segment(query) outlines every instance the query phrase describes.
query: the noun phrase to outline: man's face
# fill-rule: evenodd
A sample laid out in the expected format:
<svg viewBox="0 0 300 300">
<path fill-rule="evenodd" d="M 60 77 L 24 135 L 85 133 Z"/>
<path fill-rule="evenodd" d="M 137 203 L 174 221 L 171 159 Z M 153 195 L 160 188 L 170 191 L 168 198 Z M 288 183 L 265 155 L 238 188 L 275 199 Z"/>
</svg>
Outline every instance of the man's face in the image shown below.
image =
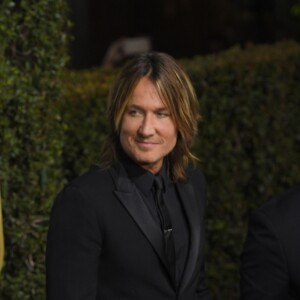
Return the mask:
<svg viewBox="0 0 300 300">
<path fill-rule="evenodd" d="M 177 130 L 169 110 L 162 102 L 155 87 L 147 77 L 143 77 L 136 86 L 126 108 L 122 119 L 120 131 L 120 142 L 124 151 L 132 160 L 145 169 L 153 173 L 157 173 L 161 167 L 165 156 L 170 153 L 176 144 L 177 138 Z"/>
</svg>

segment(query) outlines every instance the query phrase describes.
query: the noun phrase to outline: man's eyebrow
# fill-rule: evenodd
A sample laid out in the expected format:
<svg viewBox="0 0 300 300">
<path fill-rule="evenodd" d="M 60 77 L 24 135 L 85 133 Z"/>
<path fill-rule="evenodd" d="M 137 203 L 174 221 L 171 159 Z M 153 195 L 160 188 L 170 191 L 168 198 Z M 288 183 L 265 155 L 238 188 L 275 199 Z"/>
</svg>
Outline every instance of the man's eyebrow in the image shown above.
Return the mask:
<svg viewBox="0 0 300 300">
<path fill-rule="evenodd" d="M 142 109 L 142 107 L 136 104 L 129 104 L 128 103 L 127 108 L 131 108 Z"/>
<path fill-rule="evenodd" d="M 169 111 L 168 107 L 162 107 L 155 109 L 158 111 L 165 111 L 163 110 L 168 111 Z"/>
<path fill-rule="evenodd" d="M 130 107 L 136 107 L 141 108 L 144 106 L 139 104 L 133 103 L 128 103 L 127 106 Z M 163 105 L 157 108 L 158 109 L 168 109 L 168 108 L 164 103 Z"/>
</svg>

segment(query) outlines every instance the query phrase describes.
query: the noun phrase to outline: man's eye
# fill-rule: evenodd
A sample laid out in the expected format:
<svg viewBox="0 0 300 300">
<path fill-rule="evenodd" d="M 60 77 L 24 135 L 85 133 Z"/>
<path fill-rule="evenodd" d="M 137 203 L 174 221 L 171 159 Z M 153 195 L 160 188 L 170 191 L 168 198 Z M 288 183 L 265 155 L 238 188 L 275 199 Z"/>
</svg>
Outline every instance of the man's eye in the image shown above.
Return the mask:
<svg viewBox="0 0 300 300">
<path fill-rule="evenodd" d="M 163 112 L 157 112 L 157 116 L 160 118 L 168 117 L 169 115 L 169 113 L 165 111 L 161 111 Z"/>
<path fill-rule="evenodd" d="M 129 115 L 132 116 L 136 116 L 141 114 L 141 112 L 137 110 L 133 109 L 132 109 L 128 111 Z"/>
</svg>

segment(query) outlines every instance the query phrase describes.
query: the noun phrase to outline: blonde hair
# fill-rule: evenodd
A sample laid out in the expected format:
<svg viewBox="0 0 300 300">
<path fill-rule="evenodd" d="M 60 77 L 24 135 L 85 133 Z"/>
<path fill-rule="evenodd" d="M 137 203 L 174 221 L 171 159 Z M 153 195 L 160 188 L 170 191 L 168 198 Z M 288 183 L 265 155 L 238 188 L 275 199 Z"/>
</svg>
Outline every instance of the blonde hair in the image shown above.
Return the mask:
<svg viewBox="0 0 300 300">
<path fill-rule="evenodd" d="M 118 160 L 117 152 L 120 146 L 119 135 L 122 118 L 130 96 L 141 78 L 146 77 L 150 79 L 157 89 L 161 99 L 168 108 L 175 123 L 178 134 L 177 138 L 177 142 L 174 148 L 168 156 L 168 171 L 171 178 L 176 181 L 186 181 L 186 175 L 185 171 L 190 160 L 194 162 L 198 159 L 191 153 L 191 148 L 197 134 L 198 124 L 200 117 L 198 110 L 198 101 L 194 89 L 188 76 L 172 57 L 164 53 L 152 52 L 137 56 L 125 65 L 110 91 L 108 104 L 109 134 L 102 153 L 101 166 L 110 167 L 112 163 Z"/>
</svg>

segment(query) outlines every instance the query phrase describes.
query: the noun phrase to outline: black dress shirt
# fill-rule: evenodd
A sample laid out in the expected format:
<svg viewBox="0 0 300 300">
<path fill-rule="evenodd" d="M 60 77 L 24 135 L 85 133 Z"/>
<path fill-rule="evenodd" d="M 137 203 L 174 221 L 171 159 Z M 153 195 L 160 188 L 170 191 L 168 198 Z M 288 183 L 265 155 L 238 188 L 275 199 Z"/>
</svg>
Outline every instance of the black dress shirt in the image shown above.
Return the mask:
<svg viewBox="0 0 300 300">
<path fill-rule="evenodd" d="M 165 189 L 165 203 L 171 218 L 173 230 L 173 236 L 175 245 L 176 263 L 176 286 L 178 286 L 185 266 L 189 247 L 189 234 L 188 225 L 185 213 L 182 206 L 181 201 L 185 201 L 185 199 L 180 199 L 176 190 L 174 182 L 167 176 L 166 164 L 165 161 L 159 173 L 163 177 Z M 154 174 L 144 169 L 131 160 L 125 153 L 121 153 L 120 156 L 122 162 L 129 176 L 133 181 L 137 188 L 140 192 L 151 214 L 158 224 L 161 224 L 155 203 L 153 191 Z"/>
</svg>

